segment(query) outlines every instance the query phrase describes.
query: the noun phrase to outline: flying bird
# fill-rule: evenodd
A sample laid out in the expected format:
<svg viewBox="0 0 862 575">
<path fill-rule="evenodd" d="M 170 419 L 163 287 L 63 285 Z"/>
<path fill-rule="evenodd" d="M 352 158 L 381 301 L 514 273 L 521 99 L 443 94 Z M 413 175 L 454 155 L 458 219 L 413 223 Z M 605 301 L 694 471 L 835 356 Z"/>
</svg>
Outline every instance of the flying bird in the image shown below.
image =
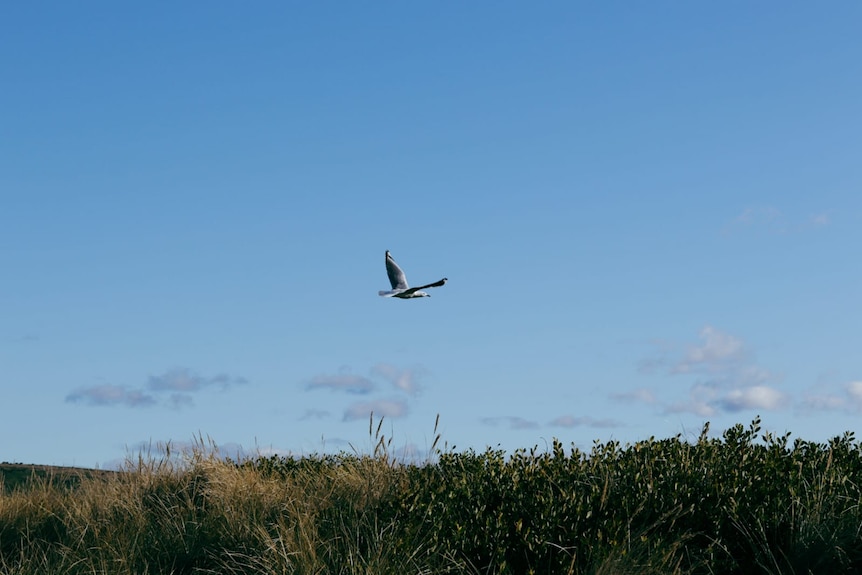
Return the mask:
<svg viewBox="0 0 862 575">
<path fill-rule="evenodd" d="M 444 286 L 448 278 L 444 278 L 436 282 L 429 284 L 412 288 L 408 286 L 405 274 L 392 257 L 388 249 L 385 253 L 386 268 L 392 289 L 389 291 L 379 291 L 379 295 L 385 297 L 395 297 L 405 299 L 421 297 L 430 297 L 430 294 L 420 290 L 427 288 Z"/>
</svg>

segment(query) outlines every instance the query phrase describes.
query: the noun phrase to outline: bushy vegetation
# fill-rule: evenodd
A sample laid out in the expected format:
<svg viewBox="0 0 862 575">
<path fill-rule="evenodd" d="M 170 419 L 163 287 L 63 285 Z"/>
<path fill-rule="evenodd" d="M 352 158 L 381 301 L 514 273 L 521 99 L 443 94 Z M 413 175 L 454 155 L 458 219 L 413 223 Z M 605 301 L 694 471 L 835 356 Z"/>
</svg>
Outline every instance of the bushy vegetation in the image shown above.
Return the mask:
<svg viewBox="0 0 862 575">
<path fill-rule="evenodd" d="M 181 462 L 173 457 L 137 459 L 119 473 L 86 476 L 71 484 L 38 477 L 12 490 L 0 489 L 0 572 L 8 575 L 78 573 L 371 574 L 448 573 L 489 574 L 751 573 L 790 574 L 862 572 L 862 448 L 851 433 L 821 444 L 761 433 L 757 419 L 748 428 L 738 425 L 711 439 L 705 427 L 698 441 L 653 438 L 633 444 L 595 443 L 588 453 L 555 441 L 548 450 L 463 452 L 434 449 L 429 461 L 419 464 L 392 459 L 388 440 L 376 432 L 373 453 L 263 458 L 234 462 L 198 449 Z"/>
</svg>

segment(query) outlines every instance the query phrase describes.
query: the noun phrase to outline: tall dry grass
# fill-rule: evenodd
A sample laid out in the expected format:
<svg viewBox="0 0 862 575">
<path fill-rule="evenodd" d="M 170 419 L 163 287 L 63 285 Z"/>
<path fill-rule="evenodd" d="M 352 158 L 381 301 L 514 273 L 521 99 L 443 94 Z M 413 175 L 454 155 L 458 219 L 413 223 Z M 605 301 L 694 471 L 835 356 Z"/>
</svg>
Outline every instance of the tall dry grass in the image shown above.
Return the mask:
<svg viewBox="0 0 862 575">
<path fill-rule="evenodd" d="M 237 465 L 205 450 L 195 450 L 188 459 L 140 459 L 104 479 L 85 479 L 74 489 L 59 488 L 47 478 L 37 479 L 26 488 L 0 496 L 0 572 L 12 575 L 56 573 L 176 574 L 183 573 L 411 573 L 424 571 L 411 556 L 395 551 L 390 541 L 399 536 L 397 518 L 394 499 L 404 478 L 397 465 L 387 458 L 364 456 L 322 459 L 286 477 L 262 472 L 251 465 Z"/>
</svg>

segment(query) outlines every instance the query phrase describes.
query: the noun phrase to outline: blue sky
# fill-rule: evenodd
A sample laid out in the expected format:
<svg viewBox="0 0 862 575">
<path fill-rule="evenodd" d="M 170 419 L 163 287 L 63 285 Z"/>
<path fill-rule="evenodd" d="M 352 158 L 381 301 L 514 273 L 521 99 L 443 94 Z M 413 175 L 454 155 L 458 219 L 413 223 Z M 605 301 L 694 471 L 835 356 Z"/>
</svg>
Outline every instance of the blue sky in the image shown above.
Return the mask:
<svg viewBox="0 0 862 575">
<path fill-rule="evenodd" d="M 862 45 L 857 38 L 862 12 L 859 3 L 546 2 L 396 3 L 184 3 L 46 2 L 0 6 L 0 324 L 0 460 L 108 467 L 145 444 L 208 437 L 226 449 L 296 454 L 369 447 L 368 412 L 385 416 L 383 429 L 398 449 L 421 454 L 431 445 L 437 413 L 443 440 L 458 449 L 541 447 L 555 437 L 588 449 L 592 442 L 696 434 L 707 420 L 715 433 L 761 414 L 766 429 L 818 441 L 859 428 L 862 408 L 859 247 L 862 243 Z M 415 284 L 450 278 L 431 298 L 404 301 L 377 297 L 388 285 L 383 259 L 388 248 Z"/>
</svg>

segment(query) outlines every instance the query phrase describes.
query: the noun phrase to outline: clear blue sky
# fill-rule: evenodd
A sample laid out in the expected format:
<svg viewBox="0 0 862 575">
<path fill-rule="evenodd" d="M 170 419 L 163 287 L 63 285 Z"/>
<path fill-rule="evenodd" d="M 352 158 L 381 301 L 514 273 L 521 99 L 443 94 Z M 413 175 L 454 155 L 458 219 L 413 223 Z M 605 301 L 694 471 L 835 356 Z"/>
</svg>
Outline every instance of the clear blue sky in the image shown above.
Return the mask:
<svg viewBox="0 0 862 575">
<path fill-rule="evenodd" d="M 761 414 L 766 429 L 818 441 L 859 428 L 862 413 L 862 331 L 860 325 L 862 215 L 862 3 L 546 2 L 373 3 L 237 2 L 7 2 L 0 9 L 0 460 L 109 467 L 143 444 L 208 437 L 228 449 L 302 453 L 368 447 L 368 411 L 385 416 L 384 430 L 398 448 L 421 453 L 430 446 L 437 413 L 444 441 L 459 448 L 544 446 L 553 437 L 588 449 L 595 439 L 629 441 L 697 432 L 709 420 L 715 433 Z M 388 285 L 383 258 L 388 248 L 415 284 L 450 278 L 432 297 L 407 301 L 377 297 Z"/>
</svg>

